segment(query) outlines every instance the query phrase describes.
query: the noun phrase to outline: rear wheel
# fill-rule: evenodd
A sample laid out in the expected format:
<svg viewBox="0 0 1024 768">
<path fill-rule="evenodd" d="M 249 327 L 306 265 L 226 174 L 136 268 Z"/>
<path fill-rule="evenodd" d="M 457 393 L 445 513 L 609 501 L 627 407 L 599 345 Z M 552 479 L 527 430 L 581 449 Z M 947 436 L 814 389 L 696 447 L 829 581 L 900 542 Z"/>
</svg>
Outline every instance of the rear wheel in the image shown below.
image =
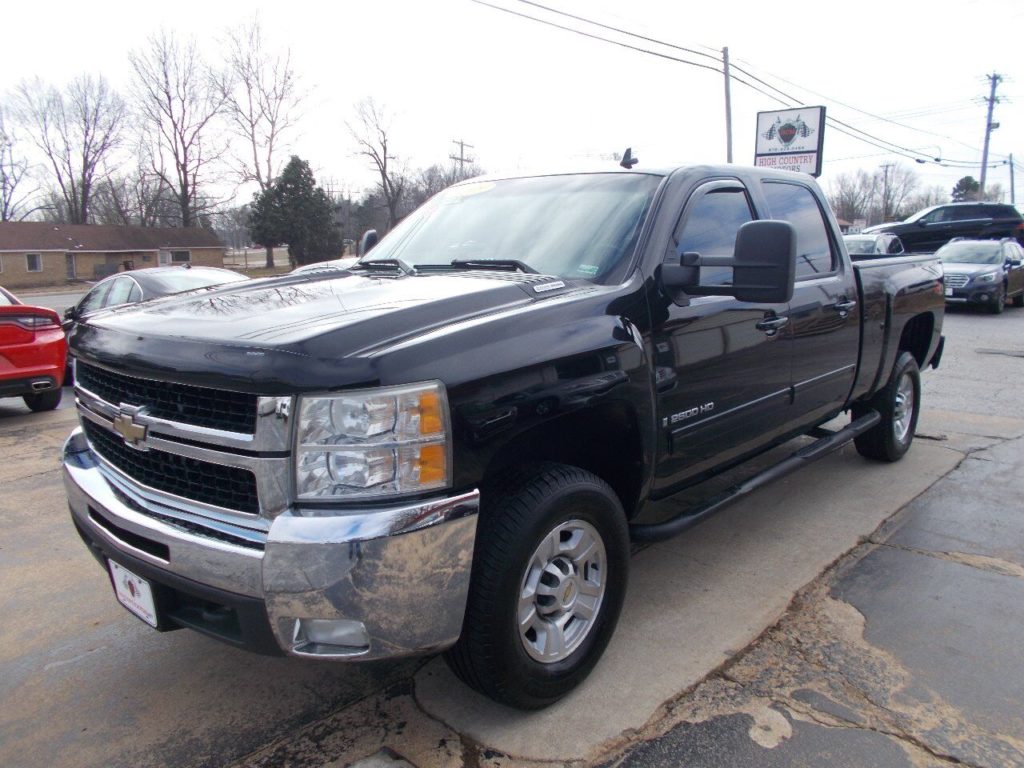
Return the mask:
<svg viewBox="0 0 1024 768">
<path fill-rule="evenodd" d="M 522 709 L 538 709 L 556 701 L 582 682 L 599 660 L 615 628 L 625 595 L 629 562 L 628 530 L 621 504 L 609 486 L 593 474 L 571 466 L 548 464 L 517 472 L 492 492 L 479 524 L 470 590 L 462 634 L 457 644 L 445 656 L 451 668 L 464 682 L 496 701 Z"/>
<path fill-rule="evenodd" d="M 880 461 L 893 462 L 899 460 L 909 449 L 915 433 L 920 407 L 920 372 L 915 358 L 907 351 L 899 354 L 889 381 L 868 403 L 853 406 L 852 413 L 854 420 L 870 410 L 878 410 L 882 420 L 873 428 L 855 438 L 856 449 L 863 456 Z"/>
<path fill-rule="evenodd" d="M 23 399 L 26 405 L 34 412 L 46 411 L 56 409 L 61 401 L 62 395 L 62 389 L 58 387 L 53 389 L 38 393 L 23 395 Z"/>
</svg>

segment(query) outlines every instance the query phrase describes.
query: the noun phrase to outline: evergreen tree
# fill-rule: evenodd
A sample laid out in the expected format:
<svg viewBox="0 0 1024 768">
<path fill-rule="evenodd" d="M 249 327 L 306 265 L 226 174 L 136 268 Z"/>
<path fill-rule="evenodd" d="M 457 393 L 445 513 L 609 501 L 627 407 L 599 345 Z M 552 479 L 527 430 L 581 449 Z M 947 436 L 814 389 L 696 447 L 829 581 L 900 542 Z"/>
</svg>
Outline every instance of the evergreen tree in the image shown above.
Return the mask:
<svg viewBox="0 0 1024 768">
<path fill-rule="evenodd" d="M 325 190 L 316 186 L 315 179 L 308 163 L 293 155 L 280 175 L 270 187 L 254 195 L 249 221 L 252 236 L 255 241 L 267 247 L 287 244 L 291 263 L 301 265 L 340 257 L 342 249 L 342 236 L 334 220 L 334 206 Z"/>
<path fill-rule="evenodd" d="M 980 183 L 971 176 L 965 176 L 960 179 L 953 188 L 951 195 L 953 202 L 960 202 L 976 200 L 980 189 Z"/>
</svg>

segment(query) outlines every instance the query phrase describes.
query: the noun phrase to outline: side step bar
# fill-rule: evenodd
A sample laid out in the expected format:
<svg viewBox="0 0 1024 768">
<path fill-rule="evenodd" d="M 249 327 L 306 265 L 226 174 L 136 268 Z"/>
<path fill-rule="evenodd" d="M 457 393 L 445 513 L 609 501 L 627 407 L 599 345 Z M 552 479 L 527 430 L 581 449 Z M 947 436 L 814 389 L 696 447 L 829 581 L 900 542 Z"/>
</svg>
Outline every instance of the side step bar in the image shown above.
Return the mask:
<svg viewBox="0 0 1024 768">
<path fill-rule="evenodd" d="M 713 498 L 703 506 L 662 523 L 646 525 L 630 525 L 630 536 L 633 541 L 647 543 L 665 540 L 692 528 L 735 501 L 772 482 L 782 478 L 839 449 L 861 434 L 876 426 L 881 420 L 880 414 L 873 410 L 868 412 L 842 429 L 833 433 L 819 428 L 808 433 L 819 437 L 816 441 L 802 448 L 783 460 Z"/>
</svg>

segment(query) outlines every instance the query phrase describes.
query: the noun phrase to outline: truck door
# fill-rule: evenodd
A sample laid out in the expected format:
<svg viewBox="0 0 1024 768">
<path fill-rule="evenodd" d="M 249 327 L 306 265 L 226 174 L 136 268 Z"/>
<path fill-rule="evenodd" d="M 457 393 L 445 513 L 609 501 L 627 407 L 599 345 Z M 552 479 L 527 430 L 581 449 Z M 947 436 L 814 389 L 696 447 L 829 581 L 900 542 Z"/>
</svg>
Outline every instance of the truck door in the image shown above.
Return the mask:
<svg viewBox="0 0 1024 768">
<path fill-rule="evenodd" d="M 653 490 L 655 496 L 664 494 L 701 473 L 753 450 L 780 432 L 788 411 L 790 368 L 783 341 L 788 304 L 748 304 L 729 297 L 693 297 L 688 307 L 678 307 L 660 294 L 653 299 L 651 344 L 656 392 L 659 436 L 659 458 Z M 690 251 L 708 255 L 732 255 L 738 227 L 754 218 L 748 192 L 738 180 L 712 181 L 697 188 L 685 203 L 666 252 Z M 726 284 L 731 280 L 731 268 L 701 268 L 700 282 L 705 285 Z"/>
<path fill-rule="evenodd" d="M 860 338 L 858 293 L 852 266 L 840 256 L 833 228 L 829 225 L 823 206 L 809 187 L 799 182 L 765 180 L 761 186 L 770 218 L 788 221 L 795 227 L 797 236 L 796 284 L 789 308 L 789 321 L 783 331 L 783 345 L 788 349 L 792 365 L 793 402 L 787 421 L 788 430 L 792 430 L 821 419 L 844 404 L 851 390 L 856 372 Z"/>
</svg>

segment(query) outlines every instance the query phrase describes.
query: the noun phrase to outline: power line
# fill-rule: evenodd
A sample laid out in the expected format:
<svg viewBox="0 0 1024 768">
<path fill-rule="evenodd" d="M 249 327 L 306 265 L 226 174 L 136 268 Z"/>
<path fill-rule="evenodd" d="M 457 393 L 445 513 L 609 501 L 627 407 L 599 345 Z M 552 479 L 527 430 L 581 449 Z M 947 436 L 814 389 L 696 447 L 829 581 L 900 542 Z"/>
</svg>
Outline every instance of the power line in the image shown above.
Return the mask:
<svg viewBox="0 0 1024 768">
<path fill-rule="evenodd" d="M 480 0 L 472 0 L 472 2 L 542 24 L 628 49 L 723 74 L 720 69 L 590 33 Z M 895 143 L 872 134 L 831 116 L 827 116 L 826 121 L 840 133 L 877 148 L 891 148 L 890 152 L 923 164 L 936 162 L 925 153 Z M 543 5 L 532 0 L 518 0 L 522 3 L 604 29 L 673 49 L 712 59 L 717 63 L 721 60 L 716 56 L 680 46 Z M 792 102 L 798 103 L 802 100 L 780 89 L 747 70 L 734 66 L 737 70 Z M 730 73 L 731 79 L 788 107 L 792 104 Z M 944 159 L 938 164 L 947 167 L 973 167 L 977 164 L 973 161 Z M 893 121 L 822 95 L 822 97 L 869 116 L 889 122 Z M 900 125 L 907 129 L 924 133 L 933 133 L 922 129 Z M 797 85 L 810 93 L 816 92 Z"/>
<path fill-rule="evenodd" d="M 683 59 L 618 41 L 586 32 L 503 7 L 481 0 L 471 0 L 471 2 L 539 23 L 589 38 L 612 44 L 624 48 L 655 56 L 661 58 L 686 64 L 722 74 L 722 70 L 708 65 Z"/>
<path fill-rule="evenodd" d="M 977 152 L 977 148 L 959 141 L 949 136 L 902 123 L 894 119 L 870 112 L 793 82 L 775 74 L 762 70 L 769 76 L 819 97 L 826 99 L 839 105 L 874 119 L 894 125 L 905 129 L 946 139 L 962 145 Z M 744 71 L 740 67 L 736 66 L 737 70 Z M 751 66 L 750 62 L 744 62 Z"/>
<path fill-rule="evenodd" d="M 541 4 L 532 0 L 519 0 L 519 2 L 559 15 L 574 19 L 606 30 L 613 31 L 670 48 L 711 59 L 718 63 L 721 59 L 717 52 L 712 54 L 699 51 L 638 34 L 639 33 L 628 32 L 620 28 L 605 24 Z"/>
</svg>

